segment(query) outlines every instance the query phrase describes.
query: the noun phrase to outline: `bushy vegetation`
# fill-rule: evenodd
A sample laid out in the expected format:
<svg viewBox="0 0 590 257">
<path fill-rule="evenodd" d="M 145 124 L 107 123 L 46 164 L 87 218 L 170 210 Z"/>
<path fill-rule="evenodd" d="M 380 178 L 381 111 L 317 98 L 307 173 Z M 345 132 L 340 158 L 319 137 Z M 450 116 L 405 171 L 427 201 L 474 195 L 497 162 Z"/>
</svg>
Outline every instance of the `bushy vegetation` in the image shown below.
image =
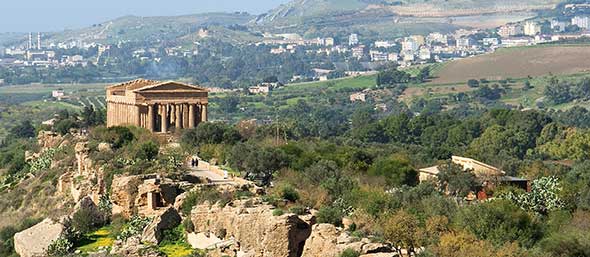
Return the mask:
<svg viewBox="0 0 590 257">
<path fill-rule="evenodd" d="M 508 91 L 509 79 L 496 86 L 481 80 L 468 96 L 478 100 L 481 105 L 461 105 L 459 93 L 451 106 L 446 100 L 433 99 L 403 103 L 390 100 L 387 111 L 376 111 L 372 99 L 365 103 L 349 103 L 347 96 L 358 89 L 335 89 L 327 87 L 314 93 L 327 95 L 323 98 L 306 98 L 304 94 L 290 101 L 288 108 L 276 108 L 269 117 L 276 117 L 270 125 L 263 122 L 249 126 L 244 124 L 202 123 L 196 128 L 183 131 L 181 137 L 182 149 L 171 150 L 160 146 L 165 144 L 143 129 L 131 127 L 92 127 L 97 114 L 59 114 L 58 131 L 63 134 L 72 128 L 90 126 L 89 145 L 92 159 L 105 169 L 107 189 L 115 174 L 179 173 L 186 154 L 197 154 L 207 160 L 215 160 L 236 174 L 269 188 L 269 194 L 263 199 L 276 207 L 274 215 L 289 213 L 304 214 L 310 208 L 318 209 L 317 221 L 342 226 L 343 217 L 354 221 L 354 227 L 349 230 L 356 236 L 392 243 L 400 253 L 402 248 L 414 252 L 423 248 L 423 256 L 537 256 L 544 252 L 557 256 L 585 256 L 590 242 L 587 232 L 590 221 L 590 166 L 588 159 L 590 121 L 587 109 L 577 108 L 564 111 L 530 111 L 510 110 L 501 105 L 486 110 Z M 483 189 L 483 181 L 448 160 L 454 155 L 471 157 L 501 168 L 507 175 L 531 179 L 531 192 L 498 185 L 486 193 L 497 198 L 483 202 L 468 202 L 466 195 Z M 43 170 L 49 166 L 44 158 L 36 164 L 25 161 L 25 152 L 38 148 L 30 138 L 30 124 L 19 124 L 26 132 L 0 147 L 0 176 L 4 179 L 22 171 Z M 224 205 L 235 199 L 242 199 L 245 193 L 223 194 L 215 190 L 206 188 L 188 194 L 180 210 L 185 218 L 196 205 L 206 203 Z M 403 87 L 419 77 L 391 69 L 379 75 L 379 89 Z M 122 239 L 138 234 L 149 221 L 135 217 L 128 223 L 112 220 L 114 233 Z M 179 230 L 190 231 L 195 228 L 191 222 L 185 222 L 181 227 L 167 232 L 167 246 L 174 250 L 182 240 Z M 418 168 L 439 165 L 439 181 L 418 183 Z M 98 225 L 81 217 L 74 217 L 73 228 L 87 234 Z M 226 99 L 224 110 L 239 111 L 236 99 Z M 267 101 L 272 106 L 272 99 L 259 97 L 260 102 Z M 420 72 L 421 80 L 427 79 L 427 72 Z M 355 256 L 353 252 L 347 251 L 346 255 Z"/>
<path fill-rule="evenodd" d="M 131 237 L 139 235 L 142 233 L 144 228 L 151 222 L 151 218 L 137 216 L 133 216 L 126 225 L 121 231 L 117 237 L 117 239 L 122 240 L 126 240 Z"/>
<path fill-rule="evenodd" d="M 330 113 L 330 106 L 300 102 L 293 108 L 306 115 L 285 115 L 279 124 L 259 125 L 254 131 L 242 132 L 239 140 L 221 140 L 200 143 L 187 137 L 184 144 L 201 148 L 212 143 L 217 146 L 215 154 L 243 176 L 251 179 L 258 178 L 262 185 L 274 185 L 265 200 L 277 207 L 276 216 L 286 211 L 301 213 L 305 207 L 317 208 L 317 221 L 341 226 L 343 217 L 351 218 L 355 222 L 354 235 L 372 236 L 391 243 L 400 250 L 407 249 L 411 252 L 423 247 L 427 248 L 424 253 L 436 256 L 455 256 L 448 248 L 458 246 L 456 251 L 468 256 L 481 247 L 486 247 L 485 256 L 504 256 L 499 254 L 505 252 L 522 256 L 534 256 L 543 251 L 557 251 L 555 244 L 550 244 L 547 238 L 556 238 L 576 252 L 580 249 L 572 241 L 577 229 L 560 238 L 555 233 L 563 226 L 552 227 L 551 216 L 561 212 L 571 213 L 580 212 L 587 213 L 588 190 L 584 189 L 590 182 L 588 165 L 583 164 L 584 137 L 568 142 L 568 135 L 575 133 L 586 134 L 585 128 L 573 128 L 574 120 L 561 113 L 496 109 L 486 111 L 466 108 L 461 110 L 439 110 L 418 115 L 407 109 L 397 113 L 381 114 L 361 105 L 356 111 L 344 113 L 350 122 L 334 124 L 308 118 L 314 115 L 314 108 L 324 107 Z M 448 161 L 452 155 L 472 157 L 503 169 L 509 175 L 531 179 L 532 183 L 531 192 L 501 186 L 486 192 L 499 198 L 483 203 L 467 204 L 465 196 L 483 189 L 482 181 L 471 173 Z M 438 183 L 418 183 L 417 168 L 438 164 L 440 171 Z M 563 159 L 581 160 L 570 167 L 550 161 Z M 313 132 L 318 124 L 337 127 L 329 132 L 320 129 Z M 220 131 L 227 131 L 232 129 L 218 126 Z M 564 219 L 562 224 L 571 224 L 570 220 Z M 239 124 L 235 129 L 241 132 Z"/>
</svg>

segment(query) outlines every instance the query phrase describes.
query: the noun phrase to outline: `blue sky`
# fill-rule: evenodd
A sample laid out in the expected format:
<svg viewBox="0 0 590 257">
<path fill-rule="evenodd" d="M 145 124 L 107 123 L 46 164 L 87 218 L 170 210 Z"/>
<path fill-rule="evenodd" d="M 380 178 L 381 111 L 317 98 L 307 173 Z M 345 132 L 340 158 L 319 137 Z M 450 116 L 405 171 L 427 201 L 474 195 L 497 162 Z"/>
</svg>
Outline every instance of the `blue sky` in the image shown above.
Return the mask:
<svg viewBox="0 0 590 257">
<path fill-rule="evenodd" d="M 218 11 L 245 11 L 256 14 L 260 14 L 289 0 L 27 0 L 3 0 L 0 6 L 0 32 L 58 31 L 66 29 L 83 27 L 126 15 L 149 16 L 160 16 L 189 14 Z"/>
</svg>

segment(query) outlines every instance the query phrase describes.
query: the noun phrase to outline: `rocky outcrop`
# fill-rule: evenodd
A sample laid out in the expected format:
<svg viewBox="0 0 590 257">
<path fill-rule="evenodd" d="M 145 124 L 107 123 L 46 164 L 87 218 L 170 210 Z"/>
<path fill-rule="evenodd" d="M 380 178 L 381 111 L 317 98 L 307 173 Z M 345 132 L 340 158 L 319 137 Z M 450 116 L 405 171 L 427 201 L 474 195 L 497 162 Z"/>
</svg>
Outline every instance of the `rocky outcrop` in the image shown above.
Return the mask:
<svg viewBox="0 0 590 257">
<path fill-rule="evenodd" d="M 296 215 L 292 214 L 286 214 L 279 216 L 273 216 L 273 207 L 268 205 L 258 203 L 254 205 L 250 201 L 247 205 L 245 201 L 236 201 L 224 207 L 220 207 L 217 204 L 213 205 L 206 204 L 197 206 L 191 211 L 191 219 L 195 227 L 195 232 L 213 233 L 222 240 L 230 242 L 235 242 L 235 250 L 243 253 L 243 256 L 262 257 L 292 257 L 301 256 L 305 241 L 311 233 L 311 226 Z M 229 251 L 223 254 L 231 256 L 235 256 L 234 251 Z"/>
<path fill-rule="evenodd" d="M 76 169 L 73 171 L 65 173 L 59 177 L 58 184 L 58 192 L 65 194 L 69 194 L 75 201 L 79 201 L 86 196 L 90 196 L 94 202 L 98 202 L 101 195 L 105 194 L 104 172 L 102 168 L 97 168 L 95 164 L 89 156 L 90 152 L 87 141 L 78 142 L 74 147 L 76 160 Z"/>
<path fill-rule="evenodd" d="M 140 184 L 144 182 L 141 176 L 127 176 L 115 175 L 112 182 L 111 189 L 111 200 L 113 204 L 113 214 L 120 214 L 129 219 L 135 212 L 134 211 L 135 202 L 138 194 L 137 189 Z"/>
<path fill-rule="evenodd" d="M 218 244 L 222 243 L 223 241 L 211 233 L 188 233 L 187 236 L 187 241 L 193 248 L 198 249 L 213 249 L 217 248 Z"/>
<path fill-rule="evenodd" d="M 145 243 L 159 244 L 163 238 L 163 231 L 177 227 L 181 222 L 181 218 L 177 211 L 172 207 L 170 207 L 164 211 L 160 214 L 156 216 L 152 222 L 147 226 L 145 228 L 142 234 L 141 241 Z"/>
<path fill-rule="evenodd" d="M 60 237 L 64 228 L 62 224 L 49 219 L 46 219 L 34 226 L 21 232 L 15 234 L 14 239 L 14 247 L 16 252 L 22 257 L 32 257 L 43 256 L 47 248 L 52 242 Z"/>
<path fill-rule="evenodd" d="M 112 152 L 112 148 L 111 144 L 104 142 L 98 144 L 97 149 L 100 152 Z"/>
<path fill-rule="evenodd" d="M 113 205 L 113 214 L 121 214 L 128 218 L 135 214 L 146 216 L 151 216 L 156 215 L 167 208 L 174 205 L 178 196 L 184 192 L 181 188 L 180 184 L 166 179 L 162 179 L 155 175 L 139 175 L 135 176 L 115 176 L 112 183 L 111 190 L 111 198 Z"/>
<path fill-rule="evenodd" d="M 74 217 L 77 213 L 82 212 L 84 216 L 88 215 L 95 224 L 102 224 L 104 221 L 104 216 L 100 211 L 98 207 L 94 202 L 90 196 L 86 196 L 79 201 L 74 208 L 74 210 L 71 215 L 71 217 Z"/>
<path fill-rule="evenodd" d="M 305 245 L 302 257 L 314 257 L 318 256 L 329 257 L 338 257 L 345 249 L 351 249 L 361 254 L 361 256 L 373 256 L 372 254 L 382 254 L 377 256 L 395 256 L 391 247 L 387 244 L 373 243 L 367 238 L 360 239 L 351 237 L 347 232 L 330 224 L 317 224 L 313 226 L 312 232 Z"/>
<path fill-rule="evenodd" d="M 37 137 L 37 140 L 39 145 L 42 149 L 55 148 L 59 146 L 64 141 L 64 137 L 55 132 L 47 131 L 40 131 Z"/>
</svg>

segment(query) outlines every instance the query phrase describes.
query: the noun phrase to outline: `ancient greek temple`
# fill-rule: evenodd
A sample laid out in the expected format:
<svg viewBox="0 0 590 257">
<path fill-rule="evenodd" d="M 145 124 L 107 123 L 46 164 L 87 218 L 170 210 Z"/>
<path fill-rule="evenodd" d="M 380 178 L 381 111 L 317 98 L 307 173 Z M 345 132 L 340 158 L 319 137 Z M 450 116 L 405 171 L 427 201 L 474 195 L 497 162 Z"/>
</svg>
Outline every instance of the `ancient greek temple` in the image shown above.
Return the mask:
<svg viewBox="0 0 590 257">
<path fill-rule="evenodd" d="M 107 111 L 107 126 L 124 126 L 131 125 L 145 128 L 153 132 L 166 133 L 176 129 L 191 128 L 195 127 L 201 122 L 207 121 L 208 91 L 204 88 L 177 82 L 165 82 L 139 79 L 107 87 L 106 93 Z"/>
</svg>

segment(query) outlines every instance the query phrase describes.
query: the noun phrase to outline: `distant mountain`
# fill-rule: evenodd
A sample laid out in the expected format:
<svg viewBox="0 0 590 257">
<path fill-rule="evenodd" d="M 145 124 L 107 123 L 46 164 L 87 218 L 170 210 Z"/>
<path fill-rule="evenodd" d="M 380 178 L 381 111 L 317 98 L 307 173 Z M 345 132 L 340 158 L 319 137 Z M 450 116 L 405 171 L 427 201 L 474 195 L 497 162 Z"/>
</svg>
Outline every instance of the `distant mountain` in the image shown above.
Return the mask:
<svg viewBox="0 0 590 257">
<path fill-rule="evenodd" d="M 81 40 L 87 42 L 99 42 L 114 43 L 122 41 L 150 41 L 154 42 L 190 39 L 189 35 L 196 34 L 201 28 L 214 27 L 224 27 L 241 26 L 256 17 L 247 13 L 205 13 L 200 14 L 177 16 L 146 17 L 132 16 L 127 16 L 91 26 L 86 28 L 53 33 L 48 33 L 49 41 L 62 42 L 72 40 Z"/>
<path fill-rule="evenodd" d="M 311 37 L 331 35 L 341 37 L 352 32 L 361 34 L 365 37 L 392 37 L 410 34 L 423 34 L 435 31 L 442 32 L 447 32 L 462 28 L 472 27 L 483 28 L 493 28 L 508 22 L 518 21 L 537 16 L 536 11 L 554 8 L 562 0 L 294 0 L 275 8 L 264 14 L 257 16 L 250 24 L 263 30 L 281 33 L 296 32 Z"/>
<path fill-rule="evenodd" d="M 474 27 L 482 27 L 491 28 L 507 22 L 522 20 L 536 15 L 533 11 L 553 8 L 560 0 L 295 0 L 277 7 L 264 14 L 256 16 L 245 13 L 209 13 L 179 16 L 144 17 L 134 16 L 127 16 L 98 24 L 85 28 L 44 34 L 45 43 L 75 41 L 109 43 L 115 43 L 123 41 L 168 42 L 183 44 L 198 39 L 202 36 L 197 32 L 202 28 L 209 28 L 208 37 L 233 42 L 249 42 L 259 40 L 262 32 L 285 33 L 298 33 L 308 38 L 321 36 L 346 37 L 348 33 L 359 33 L 365 38 L 389 38 L 412 34 L 426 34 L 430 32 L 450 32 L 459 28 Z M 26 34 L 0 34 L 0 45 L 25 44 Z"/>
<path fill-rule="evenodd" d="M 561 0 L 294 0 L 257 17 L 255 23 L 260 25 L 273 26 L 295 26 L 318 19 L 326 19 L 330 16 L 345 15 L 373 15 L 373 17 L 391 16 L 408 17 L 448 17 L 502 13 L 529 11 L 553 8 Z"/>
</svg>

